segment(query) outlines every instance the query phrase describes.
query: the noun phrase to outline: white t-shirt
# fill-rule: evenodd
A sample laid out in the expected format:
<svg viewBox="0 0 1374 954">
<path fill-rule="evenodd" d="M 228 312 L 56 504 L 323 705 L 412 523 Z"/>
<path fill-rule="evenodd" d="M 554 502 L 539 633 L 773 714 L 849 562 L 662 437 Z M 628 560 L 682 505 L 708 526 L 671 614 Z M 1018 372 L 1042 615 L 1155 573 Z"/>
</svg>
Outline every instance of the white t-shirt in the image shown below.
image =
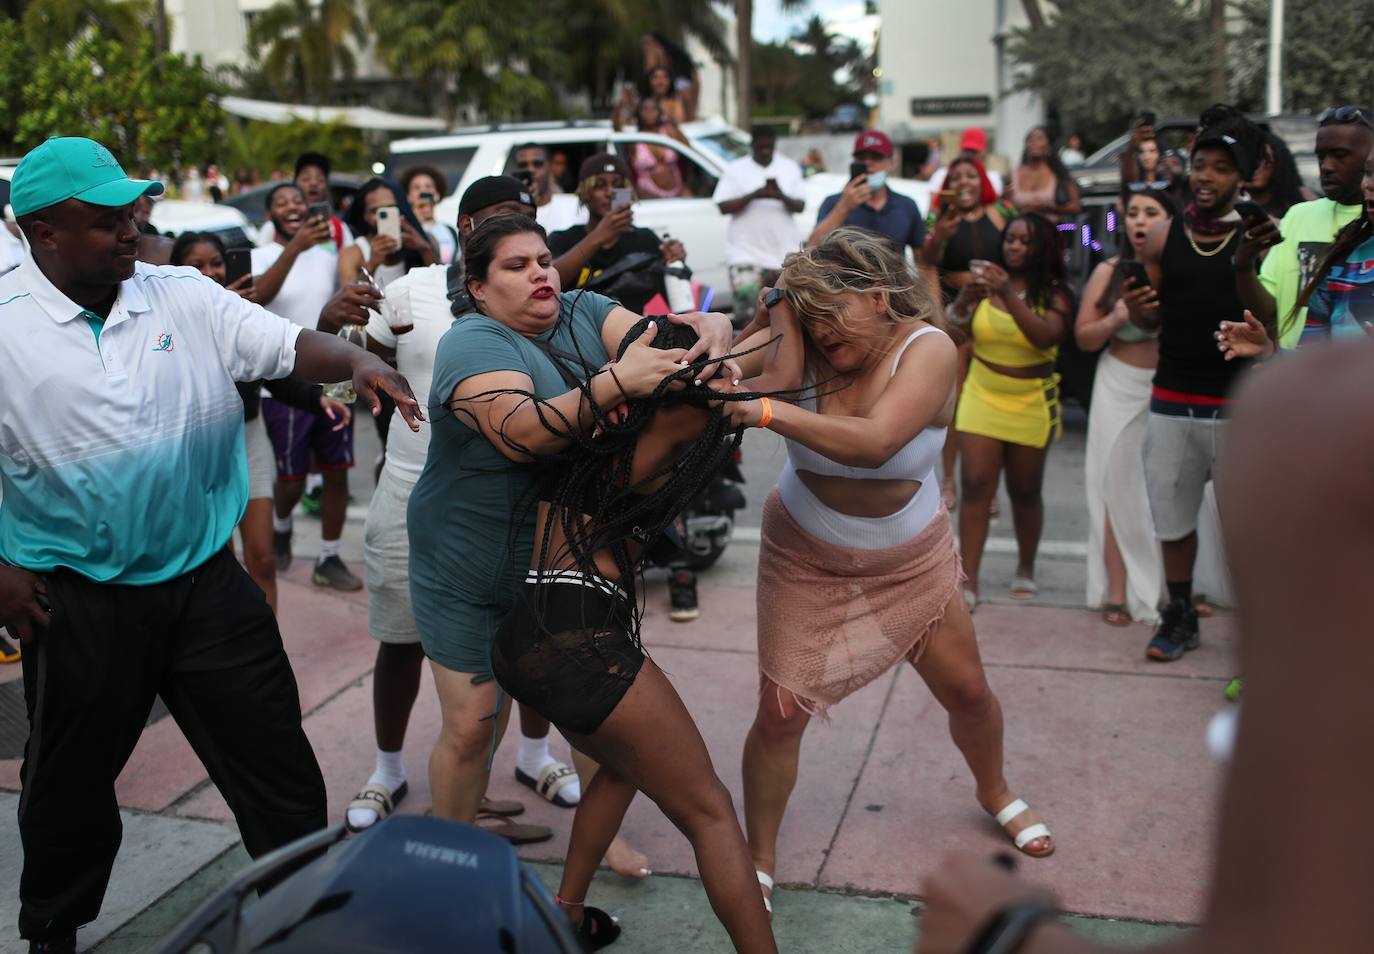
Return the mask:
<svg viewBox="0 0 1374 954">
<path fill-rule="evenodd" d="M 769 269 L 780 269 L 785 255 L 802 247 L 802 237 L 792 214 L 780 199 L 756 199 L 730 217 L 726 239 L 726 259 L 728 265 L 751 265 Z M 734 160 L 726 166 L 712 197 L 717 204 L 745 196 L 763 187 L 768 179 L 775 179 L 785 196 L 805 201 L 805 190 L 801 169 L 797 162 L 776 153 L 768 167 L 759 166 L 751 155 Z"/>
<path fill-rule="evenodd" d="M 452 262 L 458 253 L 457 234 L 454 228 L 446 224 L 437 222 L 424 224 L 425 231 L 434 239 L 439 251 L 439 262 L 446 265 Z"/>
<path fill-rule="evenodd" d="M 337 257 L 323 245 L 311 247 L 297 257 L 278 294 L 263 307 L 305 328 L 316 329 L 322 308 L 339 286 Z M 268 246 L 261 246 L 252 250 L 251 259 L 253 273 L 258 276 L 267 271 L 281 256 L 285 246 L 275 242 Z"/>
<path fill-rule="evenodd" d="M 447 296 L 447 267 L 441 264 L 414 269 L 388 286 L 381 313 L 373 312 L 365 331 L 376 342 L 395 351 L 397 368 L 408 381 L 427 418 L 414 433 L 397 411 L 389 433 L 385 468 L 410 483 L 417 481 L 426 461 L 430 435 L 430 421 L 434 416 L 429 407 L 430 391 L 438 343 L 454 322 Z M 391 324 L 407 312 L 413 320 L 413 330 L 400 335 L 392 333 Z"/>
<path fill-rule="evenodd" d="M 384 263 L 372 273 L 373 280 L 380 289 L 386 289 L 390 284 L 406 274 L 406 266 L 403 259 L 395 264 Z M 362 255 L 362 263 L 364 268 L 371 257 L 370 240 L 364 236 L 357 236 L 352 244 L 359 249 Z"/>
<path fill-rule="evenodd" d="M 331 234 L 337 233 L 342 236 L 342 246 L 346 247 L 353 242 L 354 237 L 349 226 L 338 217 L 330 215 Z M 276 245 L 275 236 L 275 227 L 269 218 L 258 230 L 258 246 L 263 247 Z M 320 246 L 337 255 L 338 249 L 331 240 Z"/>
<path fill-rule="evenodd" d="M 932 193 L 937 192 L 941 189 L 948 171 L 948 166 L 943 166 L 934 172 L 929 181 L 930 188 Z M 1002 175 L 998 172 L 990 170 L 985 170 L 992 185 L 998 197 L 1002 196 L 1004 192 Z"/>
<path fill-rule="evenodd" d="M 582 206 L 575 195 L 553 195 L 548 204 L 536 208 L 536 221 L 549 234 L 567 229 L 579 224 L 586 224 L 589 219 L 588 210 Z"/>
</svg>

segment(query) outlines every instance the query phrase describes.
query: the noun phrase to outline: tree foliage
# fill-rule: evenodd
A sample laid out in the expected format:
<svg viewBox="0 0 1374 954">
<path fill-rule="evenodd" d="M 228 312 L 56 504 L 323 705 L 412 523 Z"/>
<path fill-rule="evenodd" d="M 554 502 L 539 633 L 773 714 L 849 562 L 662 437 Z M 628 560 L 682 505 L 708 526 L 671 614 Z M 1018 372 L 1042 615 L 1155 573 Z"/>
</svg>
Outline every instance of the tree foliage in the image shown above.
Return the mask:
<svg viewBox="0 0 1374 954">
<path fill-rule="evenodd" d="M 1059 118 L 1063 131 L 1074 130 L 1099 143 L 1120 133 L 1143 108 L 1164 115 L 1194 115 L 1210 103 L 1210 3 L 1197 0 L 1059 0 L 1043 27 L 1013 30 L 1007 50 L 1017 70 L 1014 88 L 1036 93 Z M 1284 104 L 1288 111 L 1317 111 L 1331 104 L 1368 101 L 1374 76 L 1365 44 L 1374 29 L 1374 2 L 1345 0 L 1326 4 L 1287 3 L 1285 7 Z M 1226 61 L 1227 98 L 1249 111 L 1263 108 L 1270 0 L 1232 0 L 1227 7 Z"/>
<path fill-rule="evenodd" d="M 834 35 L 819 16 L 814 16 L 788 41 L 773 43 L 754 43 L 751 75 L 755 110 L 759 115 L 821 117 L 842 103 L 859 103 L 873 84 L 873 61 L 855 41 Z"/>
<path fill-rule="evenodd" d="M 261 63 L 263 73 L 279 92 L 305 102 L 316 103 L 327 101 L 334 88 L 336 76 L 350 78 L 356 73 L 356 55 L 348 40 L 360 46 L 367 40 L 367 25 L 354 0 L 279 0 L 253 20 L 248 37 L 248 48 Z"/>
<path fill-rule="evenodd" d="M 25 38 L 35 52 L 46 52 L 65 47 L 89 31 L 130 43 L 137 42 L 139 36 L 148 30 L 153 16 L 152 0 L 28 0 L 15 6 L 23 6 L 22 25 Z"/>
<path fill-rule="evenodd" d="M 557 77 L 562 49 L 560 23 L 539 0 L 409 0 L 405 4 L 387 0 L 368 0 L 369 19 L 376 36 L 376 53 L 394 75 L 415 79 L 430 107 L 452 118 L 464 105 L 495 118 L 510 118 L 536 112 L 549 114 L 557 110 L 558 100 L 548 83 Z"/>
<path fill-rule="evenodd" d="M 156 55 L 151 34 L 146 34 L 133 46 L 88 33 L 69 49 L 52 52 L 39 59 L 21 94 L 25 109 L 19 119 L 17 137 L 19 146 L 29 149 L 51 136 L 80 135 L 96 139 L 111 149 L 129 169 L 166 169 L 209 161 L 217 151 L 224 116 L 213 96 L 217 92 L 200 63 L 176 54 Z"/>
<path fill-rule="evenodd" d="M 275 170 L 291 170 L 297 156 L 306 151 L 318 151 L 324 143 L 337 169 L 361 169 L 367 167 L 369 154 L 364 133 L 359 129 L 336 123 L 322 124 L 297 119 L 287 123 L 274 123 L 249 120 L 239 121 L 230 119 L 226 124 L 222 148 L 216 153 L 216 160 L 225 170 L 256 170 L 265 175 Z"/>
</svg>

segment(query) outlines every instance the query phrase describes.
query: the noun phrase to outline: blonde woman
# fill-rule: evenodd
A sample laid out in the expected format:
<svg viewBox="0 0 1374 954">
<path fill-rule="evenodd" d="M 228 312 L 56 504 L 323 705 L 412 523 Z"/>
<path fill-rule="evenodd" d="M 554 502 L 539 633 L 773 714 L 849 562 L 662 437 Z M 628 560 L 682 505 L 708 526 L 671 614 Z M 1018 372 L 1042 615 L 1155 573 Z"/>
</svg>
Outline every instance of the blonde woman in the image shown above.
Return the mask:
<svg viewBox="0 0 1374 954">
<path fill-rule="evenodd" d="M 960 564 L 941 497 L 937 465 L 955 409 L 956 347 L 937 322 L 937 307 L 930 291 L 885 239 L 860 229 L 841 227 L 815 248 L 787 256 L 779 289 L 764 297 L 768 328 L 756 338 L 781 336 L 761 375 L 740 385 L 755 393 L 805 385 L 813 396 L 791 404 L 757 399 L 723 406 L 739 425 L 768 427 L 785 437 L 789 459 L 764 508 L 758 584 L 760 704 L 744 750 L 745 816 L 750 845 L 765 897 L 772 891 L 778 831 L 796 778 L 801 737 L 812 718 L 905 661 L 914 667 L 949 714 L 951 734 L 973 772 L 977 801 L 999 821 L 1021 852 L 1040 858 L 1054 851 L 1049 831 L 1035 812 L 1014 795 L 1003 774 L 1002 709 L 986 681 L 970 616 L 960 593 Z"/>
</svg>

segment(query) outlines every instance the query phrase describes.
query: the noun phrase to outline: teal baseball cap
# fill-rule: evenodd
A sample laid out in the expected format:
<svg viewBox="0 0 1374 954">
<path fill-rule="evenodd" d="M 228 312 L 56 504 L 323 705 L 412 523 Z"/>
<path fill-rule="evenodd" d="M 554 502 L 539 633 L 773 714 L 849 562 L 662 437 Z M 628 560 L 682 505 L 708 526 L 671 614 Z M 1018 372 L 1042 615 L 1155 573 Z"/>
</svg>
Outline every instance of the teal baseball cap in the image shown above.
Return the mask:
<svg viewBox="0 0 1374 954">
<path fill-rule="evenodd" d="M 11 182 L 10 204 L 16 217 L 41 210 L 73 198 L 95 205 L 111 207 L 125 206 L 143 195 L 157 196 L 164 192 L 163 184 L 156 181 L 130 179 L 109 150 L 93 140 L 80 137 L 57 137 L 49 139 L 26 154 L 15 169 Z"/>
</svg>

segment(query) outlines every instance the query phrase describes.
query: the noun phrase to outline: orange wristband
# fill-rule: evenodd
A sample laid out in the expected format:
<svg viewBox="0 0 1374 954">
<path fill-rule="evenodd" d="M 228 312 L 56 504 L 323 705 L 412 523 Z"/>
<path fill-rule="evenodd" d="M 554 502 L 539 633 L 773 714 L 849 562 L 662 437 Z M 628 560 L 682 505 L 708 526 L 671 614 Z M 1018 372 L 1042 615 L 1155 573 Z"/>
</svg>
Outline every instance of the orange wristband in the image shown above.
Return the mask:
<svg viewBox="0 0 1374 954">
<path fill-rule="evenodd" d="M 759 398 L 762 408 L 762 414 L 760 420 L 755 426 L 762 429 L 768 429 L 773 417 L 772 404 L 770 399 L 766 397 Z"/>
</svg>

